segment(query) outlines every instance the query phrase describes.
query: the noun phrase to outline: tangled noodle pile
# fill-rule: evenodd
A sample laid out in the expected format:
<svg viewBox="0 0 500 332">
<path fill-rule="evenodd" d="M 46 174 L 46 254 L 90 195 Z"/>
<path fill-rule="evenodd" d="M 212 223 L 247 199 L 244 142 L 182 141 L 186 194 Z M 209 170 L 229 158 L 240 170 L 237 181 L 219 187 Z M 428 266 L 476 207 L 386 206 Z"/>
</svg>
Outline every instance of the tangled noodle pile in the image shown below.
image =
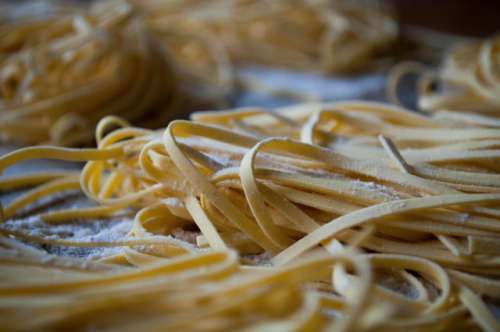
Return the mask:
<svg viewBox="0 0 500 332">
<path fill-rule="evenodd" d="M 498 330 L 498 324 L 482 298 L 499 298 L 500 177 L 498 167 L 500 132 L 496 129 L 448 127 L 437 121 L 390 105 L 361 102 L 347 102 L 324 105 L 309 104 L 274 110 L 253 108 L 192 114 L 192 120 L 175 120 L 164 130 L 155 131 L 133 127 L 115 116 L 102 119 L 96 129 L 96 149 L 72 149 L 53 147 L 28 147 L 0 157 L 0 171 L 20 162 L 42 157 L 87 162 L 80 174 L 63 172 L 31 174 L 0 179 L 0 189 L 8 191 L 27 186 L 36 186 L 4 206 L 0 252 L 2 276 L 0 295 L 1 325 L 11 330 L 50 329 L 54 330 L 79 329 L 163 330 L 168 329 L 199 330 L 360 331 L 449 331 Z M 130 232 L 120 240 L 80 241 L 70 237 L 56 238 L 10 226 L 29 204 L 55 193 L 79 188 L 98 205 L 94 207 L 52 211 L 40 215 L 48 227 L 133 211 L 135 216 Z M 52 255 L 24 243 L 80 247 L 123 247 L 123 251 L 94 261 Z M 196 232 L 193 244 L 174 236 L 174 228 Z"/>
</svg>

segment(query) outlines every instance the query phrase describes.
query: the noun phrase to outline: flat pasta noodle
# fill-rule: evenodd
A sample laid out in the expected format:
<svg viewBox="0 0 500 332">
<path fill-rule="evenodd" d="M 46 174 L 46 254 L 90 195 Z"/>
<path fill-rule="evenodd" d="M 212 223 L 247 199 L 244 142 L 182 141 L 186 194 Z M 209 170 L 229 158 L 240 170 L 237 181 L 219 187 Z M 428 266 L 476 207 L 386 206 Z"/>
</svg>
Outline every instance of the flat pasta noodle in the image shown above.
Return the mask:
<svg viewBox="0 0 500 332">
<path fill-rule="evenodd" d="M 96 149 L 76 149 L 53 147 L 29 147 L 0 157 L 0 171 L 15 164 L 42 157 L 87 162 L 80 175 L 48 173 L 1 179 L 5 190 L 28 185 L 36 186 L 3 207 L 3 221 L 0 225 L 0 263 L 5 276 L 0 283 L 1 310 L 17 315 L 4 315 L 3 325 L 16 330 L 87 328 L 90 316 L 96 329 L 109 327 L 131 330 L 187 329 L 220 330 L 249 329 L 363 331 L 437 330 L 462 331 L 482 329 L 495 332 L 498 325 L 481 296 L 498 297 L 500 212 L 496 207 L 500 199 L 500 179 L 498 175 L 498 135 L 497 129 L 447 127 L 439 121 L 385 104 L 353 101 L 327 104 L 307 104 L 271 110 L 250 108 L 223 112 L 194 113 L 191 120 L 173 120 L 165 130 L 150 130 L 133 127 L 115 117 L 103 118 L 96 128 Z M 135 213 L 129 232 L 121 238 L 88 240 L 48 236 L 16 226 L 16 216 L 41 198 L 78 187 L 97 205 L 89 208 L 51 211 L 41 216 L 48 228 L 70 222 Z M 124 249 L 91 262 L 52 255 L 25 244 L 88 248 L 106 247 Z M 176 235 L 178 229 L 197 235 L 192 242 Z"/>
</svg>

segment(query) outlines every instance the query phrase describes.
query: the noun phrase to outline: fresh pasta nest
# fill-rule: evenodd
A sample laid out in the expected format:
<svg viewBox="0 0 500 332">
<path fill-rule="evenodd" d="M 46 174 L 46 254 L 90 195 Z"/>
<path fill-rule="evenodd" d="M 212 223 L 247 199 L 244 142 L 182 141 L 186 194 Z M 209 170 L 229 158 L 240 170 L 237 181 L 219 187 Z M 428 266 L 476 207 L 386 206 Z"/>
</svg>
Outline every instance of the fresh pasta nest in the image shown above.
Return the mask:
<svg viewBox="0 0 500 332">
<path fill-rule="evenodd" d="M 220 112 L 195 113 L 190 121 L 177 119 L 164 130 L 154 131 L 131 126 L 117 117 L 104 118 L 96 129 L 96 149 L 71 149 L 39 146 L 22 149 L 0 157 L 0 171 L 16 163 L 40 157 L 87 162 L 80 174 L 60 172 L 1 178 L 0 189 L 5 190 L 37 185 L 4 206 L 0 252 L 3 275 L 0 292 L 3 313 L 0 321 L 11 330 L 113 328 L 130 331 L 175 329 L 192 330 L 278 330 L 391 331 L 410 330 L 443 331 L 498 330 L 498 324 L 482 298 L 500 296 L 498 257 L 500 183 L 497 148 L 500 132 L 496 129 L 448 127 L 432 119 L 385 104 L 358 102 L 344 102 L 325 105 L 309 104 L 274 110 L 252 108 Z M 16 226 L 16 216 L 38 199 L 78 187 L 98 205 L 93 207 L 52 211 L 39 215 L 48 228 L 78 220 L 83 224 L 91 218 L 107 218 L 133 210 L 135 216 L 129 233 L 120 239 L 84 241 L 69 236 L 57 237 L 34 233 Z M 94 261 L 50 255 L 25 243 L 74 247 L 124 247 L 121 251 Z M 191 242 L 175 236 L 176 228 L 195 234 Z"/>
</svg>

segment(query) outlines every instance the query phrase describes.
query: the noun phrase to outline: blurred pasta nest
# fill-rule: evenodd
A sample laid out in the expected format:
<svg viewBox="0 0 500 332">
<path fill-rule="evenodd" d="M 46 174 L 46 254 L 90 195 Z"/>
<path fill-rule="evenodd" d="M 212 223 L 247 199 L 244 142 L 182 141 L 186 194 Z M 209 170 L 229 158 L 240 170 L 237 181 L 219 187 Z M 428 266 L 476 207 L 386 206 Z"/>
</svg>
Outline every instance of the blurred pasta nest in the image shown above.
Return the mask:
<svg viewBox="0 0 500 332">
<path fill-rule="evenodd" d="M 457 46 L 447 57 L 443 67 L 438 74 L 439 79 L 448 84 L 449 89 L 442 94 L 427 94 L 422 95 L 421 103 L 422 109 L 434 111 L 442 109 L 455 110 L 464 112 L 477 113 L 489 116 L 499 117 L 500 107 L 500 34 L 489 39 L 469 43 Z"/>
<path fill-rule="evenodd" d="M 394 101 L 398 102 L 397 89 L 401 78 L 408 73 L 413 71 L 420 74 L 418 81 L 418 107 L 424 111 L 431 112 L 435 119 L 458 125 L 474 125 L 486 127 L 500 127 L 499 119 L 500 115 L 500 35 L 495 35 L 490 38 L 462 43 L 454 47 L 444 58 L 442 66 L 436 70 L 431 70 L 422 65 L 414 63 L 403 63 L 395 67 L 390 75 L 389 94 Z"/>
<path fill-rule="evenodd" d="M 293 1 L 289 0 L 267 1 L 244 0 L 186 1 L 148 1 L 136 1 L 137 5 L 147 13 L 148 22 L 153 30 L 181 30 L 216 40 L 226 48 L 232 61 L 239 64 L 257 64 L 283 67 L 327 73 L 338 72 L 350 72 L 364 67 L 373 60 L 374 56 L 394 41 L 398 33 L 398 25 L 388 9 L 378 2 L 306 0 Z"/>
<path fill-rule="evenodd" d="M 67 9 L 51 8 L 52 12 L 43 19 L 28 17 L 3 24 L 0 42 L 0 124 L 2 140 L 25 144 L 48 143 L 58 145 L 73 145 L 88 144 L 92 139 L 96 123 L 105 115 L 118 114 L 125 119 L 149 127 L 156 127 L 175 117 L 182 116 L 198 102 L 214 101 L 221 96 L 210 95 L 199 87 L 205 83 L 200 80 L 193 80 L 188 71 L 181 72 L 168 52 L 155 37 L 148 32 L 139 15 L 126 1 L 106 1 L 95 3 L 87 8 L 71 7 Z"/>
<path fill-rule="evenodd" d="M 329 73 L 354 71 L 368 64 L 379 50 L 390 44 L 397 35 L 397 24 L 385 9 L 356 2 L 338 1 L 331 4 L 325 1 L 138 1 L 110 0 L 85 6 L 52 3 L 19 16 L 15 5 L 2 7 L 0 22 L 0 124 L 2 140 L 24 144 L 82 145 L 90 143 L 96 122 L 104 116 L 114 114 L 141 126 L 158 127 L 173 118 L 186 115 L 190 110 L 224 105 L 238 86 L 234 66 L 246 64 L 266 65 Z"/>
</svg>

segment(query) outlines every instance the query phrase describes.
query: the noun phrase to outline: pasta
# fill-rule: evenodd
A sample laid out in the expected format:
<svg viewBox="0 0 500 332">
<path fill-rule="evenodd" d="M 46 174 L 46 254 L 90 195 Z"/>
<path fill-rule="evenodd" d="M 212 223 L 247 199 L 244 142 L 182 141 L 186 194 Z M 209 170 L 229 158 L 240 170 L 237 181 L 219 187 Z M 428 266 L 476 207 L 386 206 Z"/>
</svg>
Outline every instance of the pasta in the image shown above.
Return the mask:
<svg viewBox="0 0 500 332">
<path fill-rule="evenodd" d="M 399 102 L 397 92 L 400 79 L 407 73 L 413 71 L 421 74 L 418 86 L 419 97 L 418 102 L 419 108 L 432 113 L 436 120 L 454 123 L 458 126 L 465 126 L 498 127 L 498 112 L 500 108 L 499 89 L 498 55 L 500 42 L 498 35 L 481 41 L 473 41 L 456 46 L 445 59 L 442 68 L 436 72 L 430 70 L 422 65 L 411 63 L 403 63 L 395 67 L 389 76 L 388 95 L 393 102 Z M 436 89 L 439 82 L 443 87 Z"/>
<path fill-rule="evenodd" d="M 71 146 L 91 143 L 96 124 L 104 116 L 114 114 L 134 123 L 153 128 L 164 124 L 170 119 L 183 116 L 185 112 L 196 107 L 196 103 L 205 105 L 222 96 L 214 94 L 215 88 L 202 90 L 206 84 L 194 77 L 178 70 L 178 64 L 171 60 L 167 50 L 148 31 L 138 13 L 126 1 L 113 1 L 97 2 L 88 8 L 70 7 L 66 10 L 54 8 L 55 14 L 44 19 L 29 18 L 6 23 L 0 41 L 0 128 L 2 140 L 25 145 L 44 144 Z M 186 81 L 190 82 L 188 90 Z"/>
<path fill-rule="evenodd" d="M 177 119 L 164 130 L 156 131 L 133 127 L 115 116 L 102 119 L 96 129 L 97 149 L 71 149 L 55 147 L 30 147 L 0 157 L 0 171 L 21 162 L 40 157 L 87 162 L 80 175 L 59 173 L 41 174 L 0 181 L 0 190 L 38 185 L 3 207 L 0 265 L 5 273 L 0 287 L 1 325 L 13 330 L 81 328 L 140 330 L 180 329 L 191 330 L 275 330 L 393 331 L 408 330 L 444 331 L 498 330 L 498 323 L 488 309 L 482 297 L 500 297 L 498 273 L 500 179 L 498 173 L 497 129 L 450 128 L 435 120 L 389 105 L 354 101 L 329 104 L 307 104 L 273 110 L 255 109 L 195 113 L 190 121 Z M 49 227 L 76 220 L 111 216 L 131 209 L 136 211 L 130 232 L 119 240 L 86 241 L 34 234 L 15 226 L 15 216 L 39 198 L 79 187 L 97 206 L 88 208 L 50 211 L 40 216 Z M 51 255 L 22 243 L 83 247 L 127 247 L 121 252 L 91 262 Z M 198 229 L 194 245 L 176 237 L 174 229 Z"/>
<path fill-rule="evenodd" d="M 148 22 L 153 31 L 181 31 L 204 38 L 208 38 L 222 45 L 228 52 L 232 61 L 237 64 L 256 64 L 289 68 L 327 73 L 338 72 L 350 72 L 365 66 L 382 50 L 392 43 L 397 36 L 398 28 L 394 19 L 387 10 L 378 3 L 343 1 L 258 1 L 220 0 L 202 2 L 197 0 L 185 1 L 135 1 L 146 14 Z M 190 48 L 195 49 L 197 44 L 190 42 Z"/>
<path fill-rule="evenodd" d="M 332 5 L 322 1 L 214 1 L 203 3 L 196 1 L 178 2 L 109 0 L 83 6 L 54 3 L 41 8 L 44 15 L 17 17 L 15 6 L 3 6 L 0 15 L 0 125 L 2 141 L 25 145 L 46 144 L 65 146 L 89 145 L 97 122 L 105 115 L 117 115 L 137 125 L 156 128 L 175 118 L 182 117 L 188 110 L 226 105 L 230 94 L 239 88 L 262 89 L 255 82 L 239 78 L 235 73 L 235 65 L 247 64 L 278 65 L 295 69 L 328 73 L 353 71 L 365 65 L 397 37 L 397 25 L 386 9 L 378 6 L 339 1 Z"/>
<path fill-rule="evenodd" d="M 38 1 L 37 3 L 29 2 L 21 4 L 16 4 L 4 2 L 0 5 L 0 57 L 3 58 L 11 54 L 19 51 L 24 47 L 31 45 L 43 43 L 44 38 L 61 36 L 71 31 L 71 24 L 69 16 L 76 14 L 77 10 L 83 9 L 75 4 L 65 6 L 59 1 Z M 62 16 L 67 16 L 64 24 L 60 23 L 55 25 L 59 29 L 50 28 L 53 21 Z"/>
</svg>

